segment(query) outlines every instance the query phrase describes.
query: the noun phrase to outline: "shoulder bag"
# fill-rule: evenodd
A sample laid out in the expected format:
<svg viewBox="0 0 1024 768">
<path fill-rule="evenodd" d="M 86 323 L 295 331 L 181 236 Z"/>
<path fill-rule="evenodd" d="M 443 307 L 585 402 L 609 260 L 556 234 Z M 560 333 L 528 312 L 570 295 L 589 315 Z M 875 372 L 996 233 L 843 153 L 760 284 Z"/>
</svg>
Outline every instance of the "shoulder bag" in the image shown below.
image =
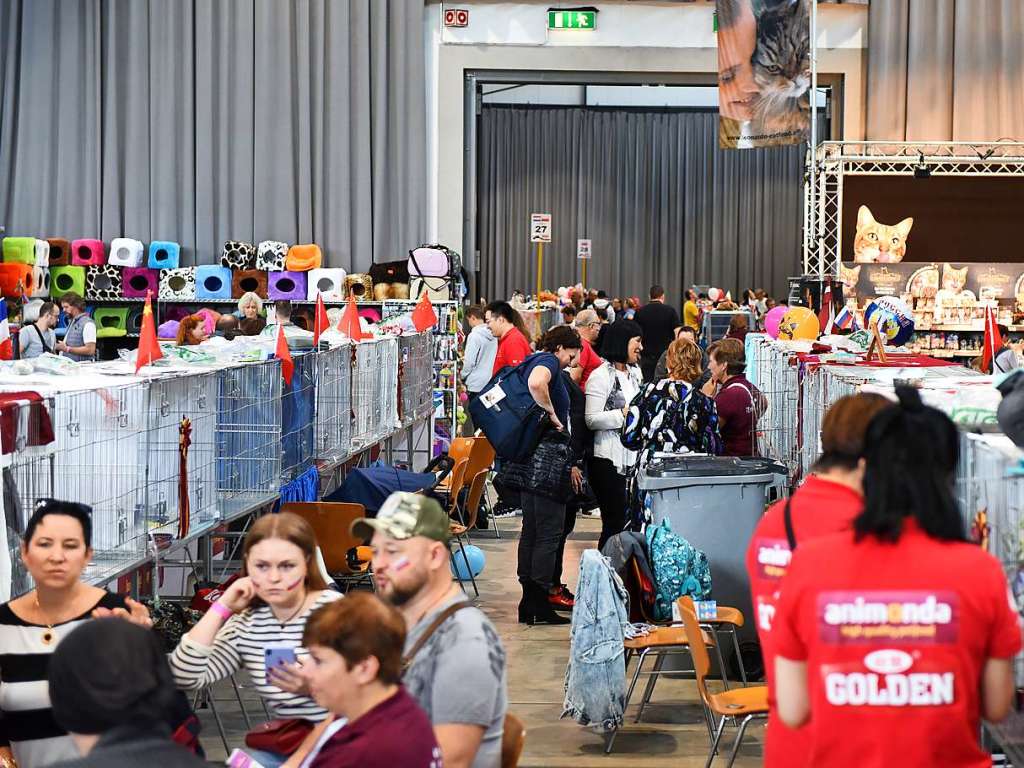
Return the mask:
<svg viewBox="0 0 1024 768">
<path fill-rule="evenodd" d="M 402 668 L 403 674 L 407 671 L 416 655 L 423 647 L 438 628 L 450 617 L 463 608 L 471 607 L 472 603 L 468 601 L 463 601 L 451 605 L 440 612 L 412 646 L 407 653 L 403 654 L 402 661 Z"/>
</svg>

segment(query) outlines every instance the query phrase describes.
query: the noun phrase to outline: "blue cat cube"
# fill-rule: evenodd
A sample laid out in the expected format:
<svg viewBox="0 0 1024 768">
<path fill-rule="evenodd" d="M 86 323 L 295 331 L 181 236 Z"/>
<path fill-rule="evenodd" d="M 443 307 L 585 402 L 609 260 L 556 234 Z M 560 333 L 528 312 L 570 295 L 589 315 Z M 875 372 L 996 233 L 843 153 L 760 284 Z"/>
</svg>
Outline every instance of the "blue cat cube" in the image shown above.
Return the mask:
<svg viewBox="0 0 1024 768">
<path fill-rule="evenodd" d="M 226 267 L 215 265 L 202 265 L 197 267 L 196 274 L 196 298 L 200 300 L 232 299 L 232 270 Z"/>
<path fill-rule="evenodd" d="M 180 244 L 168 241 L 152 241 L 149 247 L 148 264 L 148 268 L 153 269 L 178 269 L 180 260 Z"/>
</svg>

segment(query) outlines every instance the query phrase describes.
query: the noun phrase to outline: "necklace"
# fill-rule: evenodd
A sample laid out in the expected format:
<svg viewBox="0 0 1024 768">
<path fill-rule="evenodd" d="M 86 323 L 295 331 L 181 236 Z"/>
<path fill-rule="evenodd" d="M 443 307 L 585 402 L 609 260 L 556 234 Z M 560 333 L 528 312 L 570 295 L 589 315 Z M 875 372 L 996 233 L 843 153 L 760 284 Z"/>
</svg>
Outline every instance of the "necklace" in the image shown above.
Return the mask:
<svg viewBox="0 0 1024 768">
<path fill-rule="evenodd" d="M 37 594 L 35 597 L 35 606 L 39 614 L 42 618 L 47 627 L 41 638 L 43 644 L 47 646 L 51 645 L 55 641 L 54 623 L 50 622 L 42 610 Z"/>
<path fill-rule="evenodd" d="M 303 597 L 298 607 L 286 620 L 282 621 L 279 620 L 278 623 L 283 627 L 285 626 L 297 617 L 302 611 L 305 606 L 308 594 Z"/>
</svg>

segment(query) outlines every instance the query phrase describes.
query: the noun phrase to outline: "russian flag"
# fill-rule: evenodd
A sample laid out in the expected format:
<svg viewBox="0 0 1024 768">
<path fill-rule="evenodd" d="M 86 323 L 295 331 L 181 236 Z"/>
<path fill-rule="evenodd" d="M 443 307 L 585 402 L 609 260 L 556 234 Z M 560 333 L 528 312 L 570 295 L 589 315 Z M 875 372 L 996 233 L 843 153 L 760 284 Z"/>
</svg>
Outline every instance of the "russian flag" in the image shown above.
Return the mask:
<svg viewBox="0 0 1024 768">
<path fill-rule="evenodd" d="M 7 304 L 5 299 L 0 299 L 0 359 L 7 360 L 13 359 L 13 346 L 10 333 Z"/>
<path fill-rule="evenodd" d="M 857 330 L 858 326 L 853 312 L 849 308 L 844 306 L 836 316 L 833 324 L 840 329 Z"/>
</svg>

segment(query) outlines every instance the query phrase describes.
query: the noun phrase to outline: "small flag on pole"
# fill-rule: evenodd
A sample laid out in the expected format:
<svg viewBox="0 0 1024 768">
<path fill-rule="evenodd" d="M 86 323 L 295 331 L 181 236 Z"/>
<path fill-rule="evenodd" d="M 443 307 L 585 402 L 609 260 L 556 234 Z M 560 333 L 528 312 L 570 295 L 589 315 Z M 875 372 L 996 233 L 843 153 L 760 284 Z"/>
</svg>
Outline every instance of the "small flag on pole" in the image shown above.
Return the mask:
<svg viewBox="0 0 1024 768">
<path fill-rule="evenodd" d="M 147 292 L 142 318 L 140 333 L 140 339 L 136 357 L 136 374 L 143 366 L 151 364 L 163 356 L 156 334 L 156 330 L 151 301 L 151 292 Z"/>
<path fill-rule="evenodd" d="M 422 332 L 427 329 L 432 327 L 438 322 L 438 317 L 429 298 L 428 292 L 424 292 L 412 313 L 411 319 L 417 332 Z"/>
<path fill-rule="evenodd" d="M 329 321 L 321 293 L 318 291 L 316 303 L 313 334 L 313 343 L 314 349 L 318 344 L 322 333 L 329 328 Z"/>
<path fill-rule="evenodd" d="M 0 359 L 9 360 L 13 358 L 13 346 L 10 334 L 10 327 L 8 317 L 8 311 L 6 299 L 0 299 Z"/>
<path fill-rule="evenodd" d="M 982 371 L 986 373 L 992 373 L 994 364 L 995 358 L 1004 345 L 996 320 L 995 313 L 991 306 L 986 307 L 982 367 Z"/>
<path fill-rule="evenodd" d="M 854 331 L 858 329 L 858 325 L 855 318 L 854 312 L 847 307 L 843 307 L 835 318 L 834 325 L 841 329 Z"/>
<path fill-rule="evenodd" d="M 353 341 L 357 342 L 369 336 L 363 332 L 361 325 L 357 307 L 354 297 L 350 296 L 347 304 L 339 323 L 338 330 L 346 335 Z"/>
<path fill-rule="evenodd" d="M 825 335 L 830 335 L 835 321 L 834 308 L 832 297 L 832 288 L 831 283 L 827 283 L 823 292 L 821 301 L 821 305 L 818 316 L 820 330 Z"/>
<path fill-rule="evenodd" d="M 281 361 L 282 375 L 287 386 L 291 386 L 294 372 L 294 362 L 290 352 L 284 332 L 284 326 L 279 324 L 275 352 L 276 357 Z"/>
</svg>

